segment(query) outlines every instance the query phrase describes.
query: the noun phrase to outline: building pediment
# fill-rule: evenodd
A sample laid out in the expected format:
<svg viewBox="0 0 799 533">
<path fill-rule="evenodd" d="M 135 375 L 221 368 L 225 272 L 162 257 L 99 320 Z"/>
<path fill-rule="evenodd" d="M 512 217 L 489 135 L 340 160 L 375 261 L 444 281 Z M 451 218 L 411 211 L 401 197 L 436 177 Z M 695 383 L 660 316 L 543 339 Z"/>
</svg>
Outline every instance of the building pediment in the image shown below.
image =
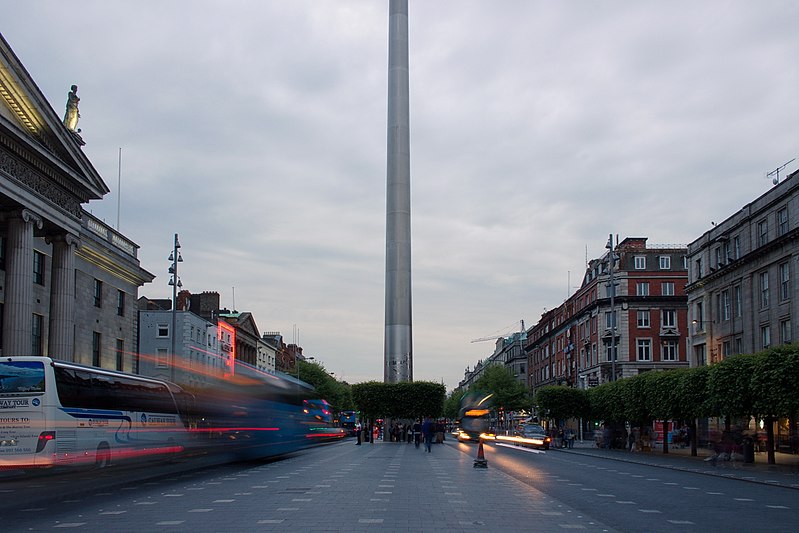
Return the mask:
<svg viewBox="0 0 799 533">
<path fill-rule="evenodd" d="M 100 199 L 110 191 L 81 148 L 83 143 L 79 134 L 68 129 L 46 99 L 2 35 L 0 33 L 0 148 L 0 170 L 11 179 L 15 179 L 27 190 L 79 217 L 80 213 L 72 204 L 81 204 L 93 199 Z"/>
</svg>

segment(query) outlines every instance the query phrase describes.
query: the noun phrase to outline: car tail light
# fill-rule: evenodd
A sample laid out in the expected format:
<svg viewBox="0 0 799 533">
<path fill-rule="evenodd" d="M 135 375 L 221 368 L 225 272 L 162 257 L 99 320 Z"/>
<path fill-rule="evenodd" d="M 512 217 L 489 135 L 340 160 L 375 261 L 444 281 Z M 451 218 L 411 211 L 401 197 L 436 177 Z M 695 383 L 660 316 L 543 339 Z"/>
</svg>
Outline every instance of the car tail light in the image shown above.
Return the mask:
<svg viewBox="0 0 799 533">
<path fill-rule="evenodd" d="M 47 443 L 48 442 L 55 439 L 55 431 L 49 431 L 47 432 L 43 432 L 39 435 L 37 444 L 36 453 L 43 451 Z"/>
</svg>

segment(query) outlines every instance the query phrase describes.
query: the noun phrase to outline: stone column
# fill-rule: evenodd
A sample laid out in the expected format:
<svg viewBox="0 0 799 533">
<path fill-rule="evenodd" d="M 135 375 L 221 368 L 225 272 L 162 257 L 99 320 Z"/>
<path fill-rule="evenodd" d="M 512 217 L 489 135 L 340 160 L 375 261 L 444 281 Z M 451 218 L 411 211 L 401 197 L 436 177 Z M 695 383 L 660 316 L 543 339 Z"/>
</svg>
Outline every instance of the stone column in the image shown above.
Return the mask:
<svg viewBox="0 0 799 533">
<path fill-rule="evenodd" d="M 31 335 L 32 331 L 33 297 L 33 274 L 34 226 L 41 230 L 43 222 L 42 218 L 27 209 L 8 215 L 8 232 L 6 272 L 3 335 L 3 355 L 30 355 L 32 351 Z"/>
<path fill-rule="evenodd" d="M 74 361 L 75 303 L 75 252 L 80 243 L 78 237 L 68 234 L 58 235 L 49 239 L 53 246 L 49 333 L 48 356 L 61 360 Z"/>
</svg>

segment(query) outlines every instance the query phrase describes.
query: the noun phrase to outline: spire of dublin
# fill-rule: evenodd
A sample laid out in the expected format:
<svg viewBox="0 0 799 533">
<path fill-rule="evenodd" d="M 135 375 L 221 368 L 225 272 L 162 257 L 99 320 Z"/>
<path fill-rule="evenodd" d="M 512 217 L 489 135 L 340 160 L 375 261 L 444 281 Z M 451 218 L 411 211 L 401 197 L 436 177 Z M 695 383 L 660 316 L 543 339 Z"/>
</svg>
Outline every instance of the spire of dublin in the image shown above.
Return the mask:
<svg viewBox="0 0 799 533">
<path fill-rule="evenodd" d="M 387 150 L 386 239 L 385 326 L 384 349 L 384 382 L 393 383 L 413 380 L 412 347 L 410 182 L 409 99 L 408 0 L 390 0 L 389 7 Z"/>
</svg>

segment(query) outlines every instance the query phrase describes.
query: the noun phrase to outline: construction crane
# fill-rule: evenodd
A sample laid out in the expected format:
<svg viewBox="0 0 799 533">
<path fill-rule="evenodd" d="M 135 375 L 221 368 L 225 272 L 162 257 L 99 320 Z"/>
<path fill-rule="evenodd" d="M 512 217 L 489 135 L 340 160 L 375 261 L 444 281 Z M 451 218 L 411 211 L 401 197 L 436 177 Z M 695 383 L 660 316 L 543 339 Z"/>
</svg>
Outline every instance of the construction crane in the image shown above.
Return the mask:
<svg viewBox="0 0 799 533">
<path fill-rule="evenodd" d="M 518 331 L 513 331 L 513 330 L 506 333 L 478 338 L 470 341 L 472 343 L 497 340 L 497 339 L 509 337 Z M 525 332 L 524 320 L 519 320 L 521 328 L 519 332 Z"/>
</svg>

